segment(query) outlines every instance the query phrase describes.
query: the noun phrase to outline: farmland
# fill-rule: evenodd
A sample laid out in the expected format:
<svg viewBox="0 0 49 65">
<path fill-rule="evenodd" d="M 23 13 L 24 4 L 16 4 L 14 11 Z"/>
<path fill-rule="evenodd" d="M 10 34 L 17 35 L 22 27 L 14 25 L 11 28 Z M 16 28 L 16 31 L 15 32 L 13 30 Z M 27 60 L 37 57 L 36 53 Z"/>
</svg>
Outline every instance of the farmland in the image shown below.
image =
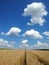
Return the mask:
<svg viewBox="0 0 49 65">
<path fill-rule="evenodd" d="M 0 50 L 0 65 L 49 65 L 49 51 L 45 50 Z"/>
<path fill-rule="evenodd" d="M 37 50 L 28 50 L 27 53 L 27 65 L 49 65 L 49 51 Z"/>
</svg>

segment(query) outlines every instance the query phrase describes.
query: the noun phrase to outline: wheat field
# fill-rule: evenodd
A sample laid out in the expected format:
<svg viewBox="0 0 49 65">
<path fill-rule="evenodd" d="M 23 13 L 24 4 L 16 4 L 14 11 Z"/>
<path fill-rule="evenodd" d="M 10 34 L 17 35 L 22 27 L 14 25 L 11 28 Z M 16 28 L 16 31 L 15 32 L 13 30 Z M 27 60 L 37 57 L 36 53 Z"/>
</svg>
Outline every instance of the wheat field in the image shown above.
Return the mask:
<svg viewBox="0 0 49 65">
<path fill-rule="evenodd" d="M 35 50 L 0 50 L 0 65 L 49 65 L 49 51 Z"/>
<path fill-rule="evenodd" d="M 24 50 L 0 50 L 0 65 L 23 65 L 24 54 Z"/>
</svg>

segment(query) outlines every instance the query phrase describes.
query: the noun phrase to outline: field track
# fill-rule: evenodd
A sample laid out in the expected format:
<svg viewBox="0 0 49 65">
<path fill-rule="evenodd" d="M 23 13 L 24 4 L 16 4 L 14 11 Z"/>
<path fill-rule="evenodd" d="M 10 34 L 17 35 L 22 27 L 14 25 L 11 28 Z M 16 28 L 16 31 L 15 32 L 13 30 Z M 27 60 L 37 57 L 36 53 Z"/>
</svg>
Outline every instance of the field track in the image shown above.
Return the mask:
<svg viewBox="0 0 49 65">
<path fill-rule="evenodd" d="M 39 50 L 41 51 L 33 50 L 34 51 L 29 50 L 31 51 L 27 51 L 27 65 L 49 65 L 49 51 L 43 51 Z"/>
<path fill-rule="evenodd" d="M 0 50 L 0 65 L 49 65 L 49 51 L 35 50 Z"/>
</svg>

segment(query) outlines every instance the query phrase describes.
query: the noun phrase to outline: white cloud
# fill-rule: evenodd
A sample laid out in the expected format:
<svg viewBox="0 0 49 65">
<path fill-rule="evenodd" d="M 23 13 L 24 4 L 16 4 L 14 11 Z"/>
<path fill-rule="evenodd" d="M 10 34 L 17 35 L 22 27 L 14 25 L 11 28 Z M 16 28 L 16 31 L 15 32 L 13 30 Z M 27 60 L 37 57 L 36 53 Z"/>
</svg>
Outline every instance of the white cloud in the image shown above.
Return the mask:
<svg viewBox="0 0 49 65">
<path fill-rule="evenodd" d="M 4 35 L 19 35 L 19 34 L 21 31 L 22 30 L 16 27 L 13 27 L 11 28 L 10 29 L 7 33 L 2 32 L 1 34 Z"/>
<path fill-rule="evenodd" d="M 46 31 L 42 33 L 45 34 L 43 35 L 49 36 L 49 31 Z"/>
<path fill-rule="evenodd" d="M 22 35 L 25 36 L 30 36 L 34 38 L 37 38 L 42 39 L 43 37 L 39 32 L 33 29 L 27 31 Z"/>
<path fill-rule="evenodd" d="M 14 44 L 15 44 L 15 41 L 12 41 L 9 43 Z"/>
<path fill-rule="evenodd" d="M 41 27 L 43 25 L 45 21 L 44 16 L 46 16 L 48 12 L 47 13 L 45 5 L 41 2 L 33 2 L 33 3 L 28 5 L 26 6 L 28 7 L 24 8 L 24 12 L 23 15 L 26 16 L 31 16 L 30 22 L 31 20 L 30 24 L 29 22 L 27 23 L 28 25 L 35 24 L 39 24 Z"/>
<path fill-rule="evenodd" d="M 49 49 L 49 44 L 47 43 L 43 43 L 39 41 L 37 41 L 37 44 L 33 46 L 33 49 Z"/>
<path fill-rule="evenodd" d="M 4 35 L 4 32 L 1 32 L 1 35 Z"/>
<path fill-rule="evenodd" d="M 24 44 L 19 46 L 21 47 L 19 48 L 25 48 L 26 49 L 27 48 L 28 50 L 29 46 L 28 44 Z"/>
<path fill-rule="evenodd" d="M 0 45 L 7 45 L 9 42 L 6 40 L 0 39 Z"/>
<path fill-rule="evenodd" d="M 13 44 L 16 42 L 13 41 L 9 42 L 9 41 L 2 39 L 0 39 L 0 47 L 3 47 L 1 46 L 9 48 L 14 48 Z"/>
<path fill-rule="evenodd" d="M 22 40 L 21 43 L 20 48 L 23 48 L 28 49 L 29 47 L 28 40 Z"/>
<path fill-rule="evenodd" d="M 18 35 L 21 31 L 22 30 L 16 27 L 13 27 L 9 30 L 10 31 L 5 34 L 8 35 L 13 35 L 11 34 L 15 35 Z"/>
<path fill-rule="evenodd" d="M 24 44 L 28 43 L 28 40 L 22 40 L 22 42 L 20 43 Z"/>
</svg>

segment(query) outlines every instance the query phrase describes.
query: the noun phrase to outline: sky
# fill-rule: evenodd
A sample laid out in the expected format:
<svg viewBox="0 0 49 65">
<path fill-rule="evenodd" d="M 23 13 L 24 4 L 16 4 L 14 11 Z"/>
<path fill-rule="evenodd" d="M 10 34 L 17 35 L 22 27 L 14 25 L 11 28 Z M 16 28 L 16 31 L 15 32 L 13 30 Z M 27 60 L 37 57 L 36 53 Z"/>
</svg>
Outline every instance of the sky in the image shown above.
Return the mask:
<svg viewBox="0 0 49 65">
<path fill-rule="evenodd" d="M 49 49 L 49 0 L 0 0 L 0 47 L 3 48 L 19 48 L 24 49 L 22 48 L 33 49 Z"/>
</svg>

